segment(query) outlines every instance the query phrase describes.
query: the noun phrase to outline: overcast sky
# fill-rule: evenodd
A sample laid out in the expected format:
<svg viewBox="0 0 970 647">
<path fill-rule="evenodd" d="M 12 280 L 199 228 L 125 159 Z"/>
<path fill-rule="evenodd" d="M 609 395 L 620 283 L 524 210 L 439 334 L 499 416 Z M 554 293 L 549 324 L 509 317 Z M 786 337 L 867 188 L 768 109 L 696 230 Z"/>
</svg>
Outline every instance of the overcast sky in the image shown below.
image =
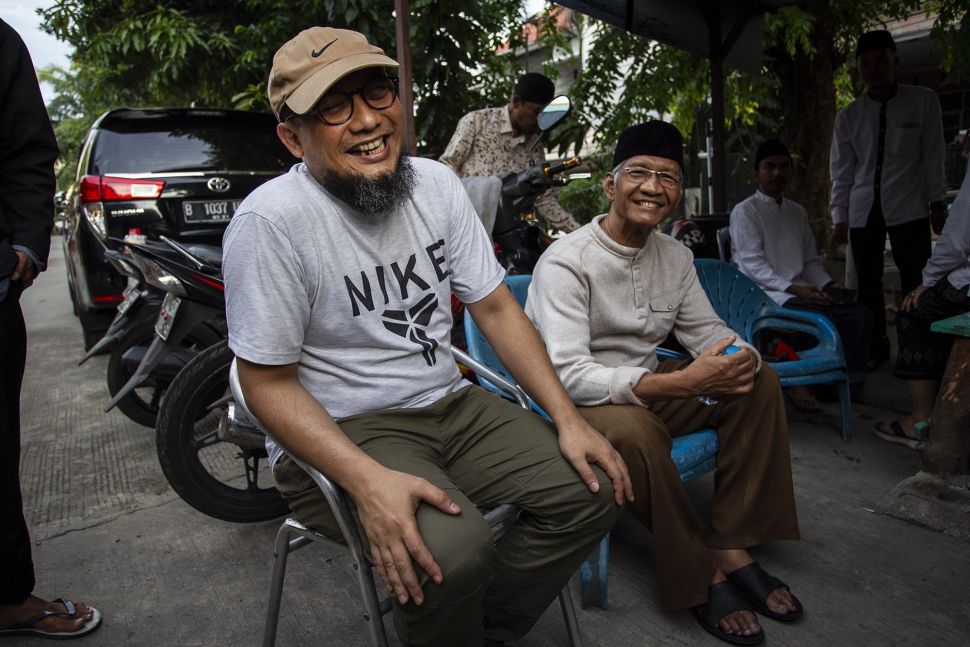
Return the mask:
<svg viewBox="0 0 970 647">
<path fill-rule="evenodd" d="M 41 19 L 36 12 L 37 8 L 44 8 L 54 5 L 53 0 L 0 0 L 0 17 L 17 31 L 23 39 L 30 53 L 35 69 L 40 69 L 52 64 L 67 68 L 69 62 L 68 57 L 72 49 L 66 44 L 45 33 L 40 27 Z M 50 89 L 42 86 L 45 102 L 49 102 L 52 97 Z"/>
<path fill-rule="evenodd" d="M 37 9 L 50 7 L 54 4 L 54 0 L 0 0 L 0 17 L 9 24 L 21 35 L 27 46 L 36 70 L 52 64 L 67 68 L 69 64 L 70 46 L 45 33 L 40 27 L 41 19 L 36 13 Z M 546 0 L 525 0 L 524 4 L 527 13 L 531 15 L 541 10 Z M 50 88 L 42 86 L 45 103 L 52 99 Z"/>
</svg>

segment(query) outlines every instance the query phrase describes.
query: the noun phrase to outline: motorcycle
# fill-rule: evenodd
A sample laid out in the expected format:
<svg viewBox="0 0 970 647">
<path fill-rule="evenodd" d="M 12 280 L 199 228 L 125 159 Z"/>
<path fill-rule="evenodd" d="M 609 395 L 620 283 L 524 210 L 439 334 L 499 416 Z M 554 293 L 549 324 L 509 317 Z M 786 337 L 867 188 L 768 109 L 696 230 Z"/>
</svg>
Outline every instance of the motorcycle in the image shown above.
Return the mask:
<svg viewBox="0 0 970 647">
<path fill-rule="evenodd" d="M 155 427 L 160 401 L 173 378 L 197 352 L 214 344 L 224 337 L 224 316 L 220 308 L 205 309 L 188 318 L 161 343 L 155 344 L 159 315 L 167 322 L 177 309 L 167 297 L 165 271 L 159 272 L 158 259 L 170 259 L 176 254 L 192 253 L 186 248 L 166 239 L 159 243 L 143 241 L 109 239 L 109 244 L 122 247 L 124 251 L 110 250 L 104 252 L 109 261 L 121 267 L 129 277 L 129 288 L 116 316 L 105 335 L 82 362 L 98 348 L 111 347 L 111 352 L 107 366 L 107 385 L 112 398 L 105 411 L 117 406 L 127 417 L 144 426 Z M 194 262 L 210 268 L 221 260 L 221 251 L 215 246 L 191 245 Z M 131 283 L 139 279 L 146 289 L 139 289 Z M 202 262 L 198 256 L 208 259 Z"/>
<path fill-rule="evenodd" d="M 125 333 L 134 321 L 138 321 L 157 312 L 161 304 L 161 298 L 157 290 L 153 290 L 145 283 L 144 278 L 126 251 L 127 247 L 122 245 L 119 249 L 106 246 L 104 256 L 119 274 L 127 278 L 127 285 L 122 300 L 117 307 L 116 314 L 103 336 L 78 362 L 79 366 L 94 356 L 110 350 Z"/>
<path fill-rule="evenodd" d="M 155 383 L 156 445 L 160 465 L 167 480 L 182 499 L 208 516 L 235 522 L 253 522 L 275 518 L 286 513 L 288 508 L 276 489 L 268 470 L 264 434 L 237 414 L 229 389 L 229 368 L 233 355 L 226 339 L 224 289 L 220 271 L 222 254 L 217 248 L 183 245 L 161 236 L 161 244 L 130 245 L 131 256 L 148 283 L 161 289 L 165 295 L 157 317 L 146 326 L 133 328 L 131 334 L 151 337 L 148 347 L 132 345 L 122 354 L 122 361 L 135 370 L 118 395 L 136 393 L 137 384 Z M 191 352 L 186 351 L 185 344 L 192 344 Z M 165 389 L 156 386 L 163 381 Z"/>
</svg>

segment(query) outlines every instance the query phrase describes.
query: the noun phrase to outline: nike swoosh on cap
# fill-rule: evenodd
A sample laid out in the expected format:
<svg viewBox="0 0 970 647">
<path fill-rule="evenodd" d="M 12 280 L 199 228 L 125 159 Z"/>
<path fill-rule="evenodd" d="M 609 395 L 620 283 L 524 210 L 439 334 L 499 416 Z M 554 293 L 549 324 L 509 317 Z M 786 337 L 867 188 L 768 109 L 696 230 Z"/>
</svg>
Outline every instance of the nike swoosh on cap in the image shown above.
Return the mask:
<svg viewBox="0 0 970 647">
<path fill-rule="evenodd" d="M 339 39 L 335 39 L 317 50 L 311 52 L 311 56 L 315 58 L 323 54 L 323 52 L 337 41 Z"/>
</svg>

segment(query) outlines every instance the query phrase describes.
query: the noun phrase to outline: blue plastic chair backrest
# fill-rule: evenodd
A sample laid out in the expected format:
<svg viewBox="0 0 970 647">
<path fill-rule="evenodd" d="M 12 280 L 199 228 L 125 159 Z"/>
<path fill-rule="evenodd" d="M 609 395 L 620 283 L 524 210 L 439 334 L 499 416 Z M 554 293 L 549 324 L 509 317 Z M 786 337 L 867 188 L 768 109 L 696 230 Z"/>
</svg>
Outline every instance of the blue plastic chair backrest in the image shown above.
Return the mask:
<svg viewBox="0 0 970 647">
<path fill-rule="evenodd" d="M 777 307 L 764 291 L 749 278 L 727 263 L 713 259 L 695 259 L 694 264 L 701 285 L 708 297 L 715 311 L 728 327 L 742 334 L 746 341 L 751 342 L 755 322 Z"/>
<path fill-rule="evenodd" d="M 514 382 L 514 378 L 501 362 L 475 322 L 467 308 L 464 313 L 464 328 L 468 352 L 472 357 L 508 379 Z M 529 284 L 531 283 L 531 275 L 505 276 L 504 282 L 509 288 L 520 305 L 524 306 L 527 297 Z M 504 395 L 502 391 L 481 378 L 482 386 L 500 395 Z"/>
</svg>

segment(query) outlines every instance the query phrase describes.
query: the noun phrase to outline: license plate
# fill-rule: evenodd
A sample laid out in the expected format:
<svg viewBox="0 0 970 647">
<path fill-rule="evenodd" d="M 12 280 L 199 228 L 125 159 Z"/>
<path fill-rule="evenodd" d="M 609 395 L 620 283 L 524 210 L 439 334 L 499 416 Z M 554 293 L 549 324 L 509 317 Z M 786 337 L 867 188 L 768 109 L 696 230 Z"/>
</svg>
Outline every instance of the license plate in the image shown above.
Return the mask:
<svg viewBox="0 0 970 647">
<path fill-rule="evenodd" d="M 167 340 L 173 326 L 180 303 L 180 299 L 172 294 L 166 294 L 164 299 L 155 324 L 155 333 L 164 340 Z"/>
<path fill-rule="evenodd" d="M 205 201 L 186 201 L 182 203 L 183 214 L 185 222 L 191 224 L 228 222 L 242 200 L 207 200 Z"/>
<path fill-rule="evenodd" d="M 141 292 L 137 286 L 128 286 L 124 292 L 124 297 L 120 304 L 118 305 L 117 310 L 120 314 L 125 314 L 137 300 L 140 296 Z"/>
</svg>

